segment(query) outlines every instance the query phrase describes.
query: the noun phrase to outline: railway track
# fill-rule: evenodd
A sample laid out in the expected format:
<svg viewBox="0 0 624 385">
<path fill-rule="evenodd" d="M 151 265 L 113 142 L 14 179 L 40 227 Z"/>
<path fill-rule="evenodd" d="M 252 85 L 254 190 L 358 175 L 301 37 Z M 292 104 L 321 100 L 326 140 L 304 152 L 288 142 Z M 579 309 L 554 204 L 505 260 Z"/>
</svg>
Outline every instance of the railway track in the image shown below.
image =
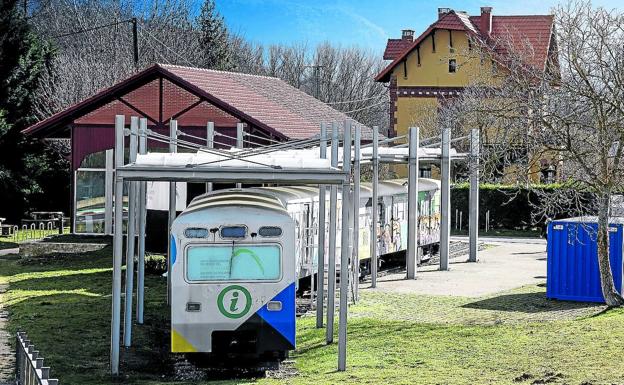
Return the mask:
<svg viewBox="0 0 624 385">
<path fill-rule="evenodd" d="M 312 311 L 315 311 L 315 298 L 311 298 L 311 291 L 307 291 L 301 296 L 297 297 L 297 316 L 302 316 L 308 314 L 312 314 Z M 469 245 L 467 242 L 459 241 L 450 242 L 449 255 L 450 260 L 461 258 L 467 256 L 469 252 Z M 378 276 L 382 277 L 386 275 L 395 274 L 405 272 L 405 266 L 384 268 L 382 265 L 378 272 Z M 427 260 L 421 263 L 420 266 L 429 266 L 439 264 L 440 258 L 439 252 L 436 252 Z M 339 298 L 340 292 L 339 288 L 340 279 L 338 276 L 336 286 L 336 305 Z M 325 274 L 325 288 L 327 288 L 327 271 Z M 363 282 L 370 282 L 370 278 L 368 275 Z M 484 247 L 480 244 L 479 248 L 481 251 Z M 351 294 L 349 299 L 351 302 Z M 325 296 L 327 295 L 325 291 Z"/>
</svg>

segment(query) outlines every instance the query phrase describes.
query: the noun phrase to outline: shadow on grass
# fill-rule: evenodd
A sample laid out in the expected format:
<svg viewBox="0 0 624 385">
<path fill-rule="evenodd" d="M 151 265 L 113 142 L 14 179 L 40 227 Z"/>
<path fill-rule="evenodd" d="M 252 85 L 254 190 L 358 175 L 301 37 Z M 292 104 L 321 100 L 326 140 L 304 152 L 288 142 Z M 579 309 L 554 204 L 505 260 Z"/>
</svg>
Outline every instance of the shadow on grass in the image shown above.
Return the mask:
<svg viewBox="0 0 624 385">
<path fill-rule="evenodd" d="M 593 303 L 575 302 L 550 300 L 546 298 L 545 293 L 541 292 L 529 293 L 507 294 L 481 300 L 463 305 L 460 307 L 473 309 L 503 311 L 510 312 L 535 313 L 581 309 L 595 307 L 600 305 Z"/>
<path fill-rule="evenodd" d="M 64 255 L 53 256 L 48 259 L 24 261 L 20 260 L 0 260 L 0 275 L 8 280 L 9 286 L 5 301 L 9 315 L 9 331 L 23 330 L 27 332 L 52 368 L 52 376 L 63 377 L 63 383 L 84 385 L 110 383 L 109 364 L 111 305 L 111 248 L 107 247 L 101 251 L 70 256 Z M 169 313 L 165 304 L 166 292 L 163 278 L 147 275 L 145 283 L 145 324 L 134 326 L 132 349 L 122 349 L 124 374 L 148 380 L 155 380 L 168 375 L 171 370 L 171 363 L 166 361 L 169 356 Z"/>
<path fill-rule="evenodd" d="M 18 248 L 19 246 L 19 244 L 14 242 L 8 241 L 0 241 L 0 250 Z"/>
</svg>

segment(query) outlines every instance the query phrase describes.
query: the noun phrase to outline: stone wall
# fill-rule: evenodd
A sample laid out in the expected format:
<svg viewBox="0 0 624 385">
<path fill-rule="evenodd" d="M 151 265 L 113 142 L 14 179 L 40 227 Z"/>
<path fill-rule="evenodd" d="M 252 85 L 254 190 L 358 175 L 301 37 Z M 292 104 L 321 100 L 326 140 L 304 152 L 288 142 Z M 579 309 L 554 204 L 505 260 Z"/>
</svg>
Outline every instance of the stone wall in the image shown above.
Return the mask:
<svg viewBox="0 0 624 385">
<path fill-rule="evenodd" d="M 104 243 L 58 243 L 50 242 L 30 241 L 26 242 L 20 243 L 19 253 L 21 257 L 27 258 L 40 257 L 51 254 L 77 254 L 101 250 L 108 245 Z"/>
</svg>

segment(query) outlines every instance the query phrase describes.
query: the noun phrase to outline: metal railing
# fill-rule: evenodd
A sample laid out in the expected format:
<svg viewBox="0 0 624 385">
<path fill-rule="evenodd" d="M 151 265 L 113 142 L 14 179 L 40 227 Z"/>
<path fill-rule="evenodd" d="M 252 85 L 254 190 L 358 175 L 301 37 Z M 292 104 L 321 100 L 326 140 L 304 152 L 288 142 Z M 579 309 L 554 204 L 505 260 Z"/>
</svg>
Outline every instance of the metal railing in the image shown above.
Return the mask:
<svg viewBox="0 0 624 385">
<path fill-rule="evenodd" d="M 44 367 L 43 364 L 44 359 L 40 355 L 39 351 L 35 350 L 35 346 L 31 342 L 25 332 L 17 332 L 16 337 L 16 360 L 15 364 L 16 372 L 16 385 L 58 385 L 58 379 L 49 379 L 50 371 L 50 367 Z"/>
</svg>

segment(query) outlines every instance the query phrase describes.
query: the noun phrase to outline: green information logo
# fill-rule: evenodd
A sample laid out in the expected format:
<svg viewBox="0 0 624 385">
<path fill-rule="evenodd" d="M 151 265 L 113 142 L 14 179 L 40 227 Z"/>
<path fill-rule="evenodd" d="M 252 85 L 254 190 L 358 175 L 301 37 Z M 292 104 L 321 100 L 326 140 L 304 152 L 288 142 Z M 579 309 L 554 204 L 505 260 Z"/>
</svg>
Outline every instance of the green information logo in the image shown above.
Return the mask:
<svg viewBox="0 0 624 385">
<path fill-rule="evenodd" d="M 252 304 L 252 300 L 251 295 L 247 289 L 239 285 L 232 285 L 223 289 L 218 296 L 217 303 L 219 311 L 226 317 L 234 319 L 240 318 L 249 312 Z"/>
</svg>

